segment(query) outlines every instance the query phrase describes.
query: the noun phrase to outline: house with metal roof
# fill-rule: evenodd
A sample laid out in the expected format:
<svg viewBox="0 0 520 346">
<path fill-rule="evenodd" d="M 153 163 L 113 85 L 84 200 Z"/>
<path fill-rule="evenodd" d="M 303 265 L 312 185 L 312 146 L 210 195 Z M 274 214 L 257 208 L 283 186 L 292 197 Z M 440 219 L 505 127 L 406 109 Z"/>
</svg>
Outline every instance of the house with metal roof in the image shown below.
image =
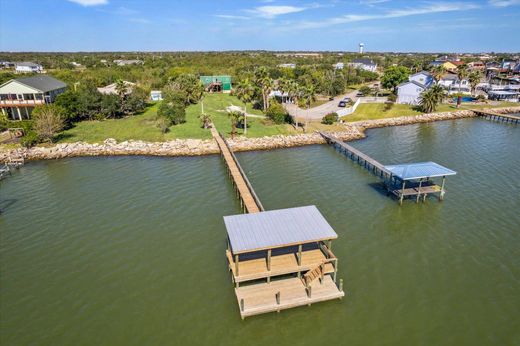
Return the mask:
<svg viewBox="0 0 520 346">
<path fill-rule="evenodd" d="M 15 65 L 15 73 L 42 73 L 43 71 L 43 66 L 39 64 L 32 62 L 16 62 Z"/>
<path fill-rule="evenodd" d="M 227 258 L 242 318 L 258 314 L 266 313 L 343 297 L 342 280 L 337 284 L 337 269 L 338 261 L 331 249 L 332 240 L 338 237 L 334 230 L 315 206 L 300 207 L 229 216 L 224 217 L 228 238 Z"/>
<path fill-rule="evenodd" d="M 432 86 L 435 82 L 432 75 L 428 72 L 424 71 L 419 72 L 409 76 L 409 80 L 397 86 L 397 103 L 404 104 L 408 104 L 415 105 L 419 103 L 420 99 L 420 95 L 426 90 Z"/>
<path fill-rule="evenodd" d="M 348 63 L 348 65 L 354 68 L 372 72 L 376 72 L 377 68 L 377 64 L 372 60 L 367 58 L 363 58 L 361 59 L 355 59 Z"/>
<path fill-rule="evenodd" d="M 65 83 L 52 77 L 45 75 L 39 75 L 30 77 L 14 79 L 0 85 L 0 108 L 3 114 L 8 116 L 11 120 L 18 120 L 29 119 L 33 109 L 37 106 L 54 102 L 57 96 L 65 91 L 67 87 Z"/>
</svg>

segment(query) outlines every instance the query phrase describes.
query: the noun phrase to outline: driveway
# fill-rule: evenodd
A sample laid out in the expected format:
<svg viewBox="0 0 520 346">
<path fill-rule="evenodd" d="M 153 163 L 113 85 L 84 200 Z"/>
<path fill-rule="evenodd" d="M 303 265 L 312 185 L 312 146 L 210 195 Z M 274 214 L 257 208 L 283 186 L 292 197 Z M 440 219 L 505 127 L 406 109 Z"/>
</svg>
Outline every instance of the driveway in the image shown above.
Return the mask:
<svg viewBox="0 0 520 346">
<path fill-rule="evenodd" d="M 325 103 L 316 107 L 308 109 L 300 109 L 296 104 L 285 103 L 284 107 L 291 116 L 306 121 L 319 121 L 326 115 L 330 113 L 335 112 L 343 108 L 337 106 L 339 102 L 346 97 L 350 98 L 355 102 L 357 99 L 356 95 L 358 91 L 356 90 L 346 94 L 335 97 L 334 100 Z"/>
</svg>

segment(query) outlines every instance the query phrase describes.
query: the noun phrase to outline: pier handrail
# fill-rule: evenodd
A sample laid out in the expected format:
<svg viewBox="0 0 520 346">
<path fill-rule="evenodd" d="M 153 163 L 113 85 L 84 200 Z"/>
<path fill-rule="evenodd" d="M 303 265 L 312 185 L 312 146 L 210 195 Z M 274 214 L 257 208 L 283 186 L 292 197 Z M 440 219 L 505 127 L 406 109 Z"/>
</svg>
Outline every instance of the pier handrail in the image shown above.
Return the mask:
<svg viewBox="0 0 520 346">
<path fill-rule="evenodd" d="M 228 149 L 233 159 L 239 170 L 239 171 L 247 186 L 250 191 L 253 198 L 261 211 L 265 211 L 265 210 L 261 202 L 251 184 L 245 173 L 242 168 L 235 155 L 229 144 L 222 134 L 218 132 L 223 141 Z"/>
</svg>

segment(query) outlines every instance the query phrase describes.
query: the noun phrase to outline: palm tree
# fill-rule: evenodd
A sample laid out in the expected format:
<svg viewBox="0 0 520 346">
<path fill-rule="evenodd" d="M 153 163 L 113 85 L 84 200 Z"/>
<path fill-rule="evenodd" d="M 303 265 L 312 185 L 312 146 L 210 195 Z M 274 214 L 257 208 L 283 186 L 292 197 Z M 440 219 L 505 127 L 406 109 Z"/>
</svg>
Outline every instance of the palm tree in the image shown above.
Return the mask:
<svg viewBox="0 0 520 346">
<path fill-rule="evenodd" d="M 237 132 L 236 129 L 237 129 L 237 125 L 243 120 L 243 113 L 240 111 L 229 111 L 228 114 L 229 119 L 230 117 L 231 123 L 231 129 L 232 127 L 231 134 L 231 139 L 232 137 L 233 139 Z"/>
<path fill-rule="evenodd" d="M 284 103 L 284 94 L 287 93 L 288 93 L 290 86 L 291 81 L 285 78 L 280 78 L 278 81 L 278 89 L 281 93 L 282 97 L 282 103 Z"/>
<path fill-rule="evenodd" d="M 212 121 L 211 115 L 203 113 L 202 112 L 199 116 L 200 122 L 201 120 L 201 125 L 204 129 L 208 129 L 209 128 Z"/>
<path fill-rule="evenodd" d="M 435 111 L 439 103 L 443 102 L 444 96 L 444 89 L 439 85 L 433 85 L 432 87 L 422 93 L 421 95 L 419 104 L 422 111 L 426 113 L 430 113 Z"/>
<path fill-rule="evenodd" d="M 123 80 L 119 79 L 118 79 L 115 84 L 115 89 L 120 99 L 120 105 L 121 111 L 123 111 L 124 105 L 124 101 L 127 91 L 127 86 L 125 82 Z"/>
<path fill-rule="evenodd" d="M 244 134 L 247 134 L 247 103 L 251 102 L 253 98 L 255 93 L 255 89 L 253 85 L 247 77 L 246 79 L 239 83 L 236 88 L 236 95 L 243 103 L 244 101 Z"/>
<path fill-rule="evenodd" d="M 457 108 L 459 108 L 462 102 L 461 86 L 462 84 L 463 79 L 464 79 L 468 76 L 468 72 L 467 65 L 465 64 L 458 66 L 457 70 L 457 74 L 459 85 L 459 92 L 457 98 Z"/>
<path fill-rule="evenodd" d="M 259 67 L 255 72 L 255 82 L 261 89 L 262 93 L 263 105 L 263 109 L 265 113 L 269 106 L 269 95 L 272 90 L 273 85 L 273 81 L 270 77 L 268 71 L 265 67 Z"/>
<path fill-rule="evenodd" d="M 301 92 L 301 97 L 304 101 L 306 108 L 307 106 L 307 111 L 309 110 L 312 103 L 316 101 L 316 94 L 315 90 L 313 86 L 309 86 L 305 87 L 302 87 Z M 308 122 L 308 118 L 306 118 L 305 128 L 307 128 Z"/>
<path fill-rule="evenodd" d="M 472 95 L 474 95 L 477 85 L 480 83 L 481 77 L 479 72 L 477 71 L 473 71 L 475 72 L 470 73 L 468 77 L 469 82 L 471 87 L 471 91 Z"/>
<path fill-rule="evenodd" d="M 444 66 L 442 65 L 436 65 L 438 66 L 434 66 L 431 70 L 431 74 L 435 81 L 438 83 L 442 77 L 446 72 L 446 70 Z"/>
</svg>

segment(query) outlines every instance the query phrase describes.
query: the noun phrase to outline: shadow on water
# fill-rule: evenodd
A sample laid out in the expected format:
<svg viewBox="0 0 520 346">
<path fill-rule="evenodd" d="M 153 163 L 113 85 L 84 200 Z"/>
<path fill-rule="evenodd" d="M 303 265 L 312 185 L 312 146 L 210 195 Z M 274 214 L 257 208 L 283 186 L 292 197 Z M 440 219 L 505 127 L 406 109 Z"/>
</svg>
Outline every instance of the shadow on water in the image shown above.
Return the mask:
<svg viewBox="0 0 520 346">
<path fill-rule="evenodd" d="M 8 199 L 4 200 L 0 200 L 0 215 L 2 214 L 8 209 L 15 204 L 18 200 L 14 199 Z"/>
<path fill-rule="evenodd" d="M 381 195 L 389 198 L 393 198 L 393 195 L 389 192 L 388 191 L 384 183 L 382 182 L 373 182 L 375 183 L 370 183 L 368 184 L 370 187 Z"/>
</svg>

